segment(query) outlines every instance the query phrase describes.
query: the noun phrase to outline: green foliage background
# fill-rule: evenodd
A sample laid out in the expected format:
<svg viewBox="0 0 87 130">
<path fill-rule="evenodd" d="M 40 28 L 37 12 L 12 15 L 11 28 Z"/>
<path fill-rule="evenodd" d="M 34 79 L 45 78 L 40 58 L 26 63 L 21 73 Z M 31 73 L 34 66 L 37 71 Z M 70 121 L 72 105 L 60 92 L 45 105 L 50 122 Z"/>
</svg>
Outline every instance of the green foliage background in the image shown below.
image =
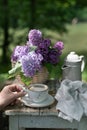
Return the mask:
<svg viewBox="0 0 87 130">
<path fill-rule="evenodd" d="M 15 46 L 25 44 L 27 40 L 27 35 L 29 30 L 34 28 L 39 29 L 42 31 L 45 36 L 51 39 L 53 44 L 57 41 L 61 39 L 64 43 L 65 48 L 64 46 L 63 54 L 61 57 L 61 61 L 59 65 L 58 66 L 58 76 L 61 76 L 61 66 L 65 57 L 69 52 L 73 50 L 80 54 L 87 56 L 86 52 L 87 50 L 86 46 L 87 42 L 87 37 L 86 39 L 87 32 L 86 27 L 87 29 L 87 1 L 85 0 L 84 1 L 78 0 L 63 0 L 65 1 L 59 0 L 48 0 L 50 1 L 44 0 L 23 0 L 25 1 L 17 0 L 14 1 L 10 0 L 1 0 L 0 3 L 0 64 L 0 73 L 7 73 L 8 71 L 11 67 L 10 57 Z M 84 70 L 83 76 L 84 80 L 87 80 L 86 71 L 87 71 L 87 67 L 85 67 L 85 72 Z M 72 24 L 73 19 L 76 20 L 75 23 Z M 5 76 L 1 75 L 0 76 L 1 77 Z M 57 72 L 56 69 L 55 72 Z M 1 79 L 2 82 L 2 78 Z"/>
</svg>

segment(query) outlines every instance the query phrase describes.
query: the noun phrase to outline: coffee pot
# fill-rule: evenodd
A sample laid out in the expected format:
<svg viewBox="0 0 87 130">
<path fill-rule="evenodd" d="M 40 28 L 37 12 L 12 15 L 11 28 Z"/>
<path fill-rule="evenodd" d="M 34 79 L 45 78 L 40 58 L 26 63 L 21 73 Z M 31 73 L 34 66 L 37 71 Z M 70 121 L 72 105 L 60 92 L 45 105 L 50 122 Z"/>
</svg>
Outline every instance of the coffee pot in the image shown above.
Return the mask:
<svg viewBox="0 0 87 130">
<path fill-rule="evenodd" d="M 70 52 L 67 56 L 64 61 L 64 65 L 62 67 L 62 80 L 67 79 L 74 81 L 78 80 L 82 80 L 82 73 L 84 69 L 85 65 L 85 63 L 84 56 L 82 55 L 80 56 L 78 55 L 74 52 Z"/>
</svg>

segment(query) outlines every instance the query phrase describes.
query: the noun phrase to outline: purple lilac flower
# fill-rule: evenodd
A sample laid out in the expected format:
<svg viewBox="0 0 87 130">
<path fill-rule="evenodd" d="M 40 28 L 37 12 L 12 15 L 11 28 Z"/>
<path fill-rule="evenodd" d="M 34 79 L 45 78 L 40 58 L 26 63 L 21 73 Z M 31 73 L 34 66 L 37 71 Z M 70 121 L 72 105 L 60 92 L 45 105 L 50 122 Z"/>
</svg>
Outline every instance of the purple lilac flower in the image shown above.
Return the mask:
<svg viewBox="0 0 87 130">
<path fill-rule="evenodd" d="M 53 49 L 50 49 L 48 56 L 48 62 L 50 62 L 52 64 L 57 64 L 59 61 L 59 55 L 58 51 L 52 48 Z"/>
<path fill-rule="evenodd" d="M 48 54 L 49 50 L 48 48 L 40 48 L 36 50 L 36 53 L 40 53 L 43 57 L 43 61 L 47 62 L 48 58 Z"/>
<path fill-rule="evenodd" d="M 40 53 L 43 57 L 43 62 L 47 62 L 48 60 L 48 55 L 49 49 L 51 42 L 52 41 L 48 39 L 44 39 L 39 45 L 37 49 L 36 48 L 36 53 Z"/>
<path fill-rule="evenodd" d="M 15 61 L 15 62 L 20 60 L 23 55 L 27 55 L 29 51 L 29 47 L 25 45 L 23 46 L 16 46 L 16 48 L 15 48 L 11 57 L 11 61 Z"/>
<path fill-rule="evenodd" d="M 41 43 L 39 44 L 39 48 L 46 48 L 50 47 L 51 43 L 51 40 L 49 39 L 43 39 Z"/>
<path fill-rule="evenodd" d="M 55 48 L 59 51 L 61 51 L 64 47 L 64 46 L 63 42 L 59 41 L 54 45 L 54 49 Z"/>
<path fill-rule="evenodd" d="M 42 34 L 39 30 L 33 29 L 32 31 L 31 29 L 28 35 L 29 43 L 31 43 L 33 45 L 38 46 L 42 41 Z"/>
<path fill-rule="evenodd" d="M 23 56 L 21 61 L 22 65 L 22 70 L 25 76 L 28 77 L 33 77 L 36 72 L 40 70 L 41 66 L 41 62 L 43 59 L 42 55 L 38 53 L 37 55 L 33 50 L 32 52 L 28 53 L 28 55 Z"/>
</svg>

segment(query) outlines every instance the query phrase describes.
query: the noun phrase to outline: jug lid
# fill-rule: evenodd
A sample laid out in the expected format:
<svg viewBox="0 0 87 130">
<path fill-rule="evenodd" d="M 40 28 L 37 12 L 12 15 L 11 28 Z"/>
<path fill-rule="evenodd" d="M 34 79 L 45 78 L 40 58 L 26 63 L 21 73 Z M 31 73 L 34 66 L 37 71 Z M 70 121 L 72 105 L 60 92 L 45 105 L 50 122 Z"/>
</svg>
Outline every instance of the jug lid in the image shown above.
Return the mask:
<svg viewBox="0 0 87 130">
<path fill-rule="evenodd" d="M 72 62 L 76 62 L 81 61 L 81 57 L 74 52 L 70 52 L 67 56 L 66 59 L 67 61 Z"/>
</svg>

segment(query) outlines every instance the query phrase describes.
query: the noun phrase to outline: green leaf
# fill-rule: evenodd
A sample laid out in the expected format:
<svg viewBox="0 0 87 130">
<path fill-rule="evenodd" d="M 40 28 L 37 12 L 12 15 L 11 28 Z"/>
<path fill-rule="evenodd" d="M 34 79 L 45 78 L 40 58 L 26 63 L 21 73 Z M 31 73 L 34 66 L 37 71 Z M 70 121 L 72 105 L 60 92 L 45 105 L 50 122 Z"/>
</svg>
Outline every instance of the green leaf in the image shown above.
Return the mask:
<svg viewBox="0 0 87 130">
<path fill-rule="evenodd" d="M 37 48 L 37 46 L 33 46 L 35 45 L 31 46 L 30 47 L 30 51 L 35 51 Z"/>
<path fill-rule="evenodd" d="M 27 86 L 29 86 L 31 83 L 32 78 L 26 77 L 22 74 L 24 73 L 20 73 L 21 81 Z"/>
<path fill-rule="evenodd" d="M 21 72 L 21 63 L 17 62 L 14 67 L 10 70 L 8 71 L 9 75 L 9 79 L 11 77 L 13 77 L 17 75 Z"/>
</svg>

